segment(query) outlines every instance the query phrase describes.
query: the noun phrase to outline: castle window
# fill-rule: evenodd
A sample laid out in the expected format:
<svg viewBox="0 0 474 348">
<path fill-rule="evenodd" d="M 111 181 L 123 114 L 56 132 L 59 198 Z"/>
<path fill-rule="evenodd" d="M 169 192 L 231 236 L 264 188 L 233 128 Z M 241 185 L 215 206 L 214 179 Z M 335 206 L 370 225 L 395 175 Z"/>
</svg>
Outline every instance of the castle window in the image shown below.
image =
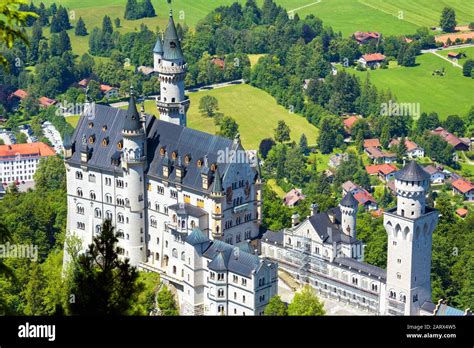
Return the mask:
<svg viewBox="0 0 474 348">
<path fill-rule="evenodd" d="M 102 146 L 105 147 L 109 144 L 109 138 L 107 137 L 105 138 L 104 138 L 102 142 Z"/>
<path fill-rule="evenodd" d="M 78 188 L 77 191 L 77 196 L 82 197 L 83 197 L 83 193 L 81 188 Z"/>
<path fill-rule="evenodd" d="M 157 193 L 163 195 L 164 195 L 164 188 L 163 186 L 159 186 L 158 184 L 157 189 Z"/>
<path fill-rule="evenodd" d="M 85 224 L 82 222 L 77 222 L 77 228 L 81 230 L 85 230 Z"/>
<path fill-rule="evenodd" d="M 188 165 L 190 163 L 191 159 L 191 158 L 190 154 L 186 154 L 184 160 L 185 164 Z"/>
<path fill-rule="evenodd" d="M 95 135 L 91 135 L 89 138 L 89 142 L 90 144 L 94 144 L 95 140 Z"/>
<path fill-rule="evenodd" d="M 84 207 L 80 204 L 78 204 L 76 208 L 76 212 L 77 214 L 84 215 Z"/>
<path fill-rule="evenodd" d="M 378 291 L 378 287 L 377 284 L 374 283 L 371 285 L 372 291 L 377 292 Z"/>
<path fill-rule="evenodd" d="M 199 159 L 197 162 L 197 166 L 200 167 L 202 167 L 203 163 L 202 159 Z"/>
<path fill-rule="evenodd" d="M 106 219 L 111 220 L 112 220 L 112 213 L 110 211 L 106 211 Z"/>
<path fill-rule="evenodd" d="M 397 279 L 399 279 L 400 281 L 401 277 L 401 273 L 397 273 L 396 277 L 397 275 Z"/>
<path fill-rule="evenodd" d="M 117 148 L 118 150 L 122 150 L 123 148 L 123 141 L 119 141 L 117 144 Z"/>
<path fill-rule="evenodd" d="M 176 199 L 178 198 L 178 194 L 177 191 L 174 190 L 170 190 L 170 194 L 171 198 L 175 198 Z"/>
<path fill-rule="evenodd" d="M 181 254 L 181 260 L 184 261 L 185 261 L 185 254 L 184 250 Z"/>
<path fill-rule="evenodd" d="M 96 195 L 94 191 L 91 191 L 90 194 L 90 199 L 92 200 L 96 200 Z"/>
<path fill-rule="evenodd" d="M 197 206 L 200 208 L 204 208 L 204 200 L 199 198 L 197 200 Z"/>
<path fill-rule="evenodd" d="M 94 127 L 94 123 L 93 122 L 89 122 L 88 124 L 88 128 L 93 128 Z"/>
<path fill-rule="evenodd" d="M 242 285 L 242 286 L 246 286 L 247 284 L 247 280 L 244 278 L 242 278 L 242 283 L 241 281 Z"/>
<path fill-rule="evenodd" d="M 223 296 L 224 298 L 224 290 L 222 289 L 218 289 L 218 297 L 222 298 Z"/>
<path fill-rule="evenodd" d="M 163 156 L 164 156 L 166 152 L 166 148 L 164 146 L 160 148 L 160 155 Z"/>
<path fill-rule="evenodd" d="M 406 296 L 404 294 L 400 294 L 400 301 L 404 303 L 406 303 Z"/>
<path fill-rule="evenodd" d="M 177 273 L 177 269 L 176 266 L 173 266 L 173 274 L 176 274 Z"/>
<path fill-rule="evenodd" d="M 89 182 L 95 183 L 97 181 L 95 180 L 96 178 L 94 174 L 89 174 Z"/>
<path fill-rule="evenodd" d="M 176 248 L 175 247 L 172 251 L 172 255 L 175 259 L 176 258 L 178 257 L 178 253 Z"/>
<path fill-rule="evenodd" d="M 98 208 L 96 208 L 94 212 L 95 217 L 97 218 L 101 218 L 102 214 L 101 210 Z"/>
<path fill-rule="evenodd" d="M 416 295 L 413 295 L 413 302 L 417 302 L 418 300 L 418 294 L 414 294 Z"/>
<path fill-rule="evenodd" d="M 106 194 L 105 199 L 106 197 L 106 203 L 112 203 L 112 196 L 110 194 Z"/>
<path fill-rule="evenodd" d="M 176 160 L 177 156 L 177 152 L 175 151 L 173 151 L 172 154 L 172 156 L 171 156 L 173 160 Z"/>
<path fill-rule="evenodd" d="M 152 191 L 152 185 L 150 182 L 147 186 L 147 190 L 149 191 Z"/>
<path fill-rule="evenodd" d="M 102 130 L 103 132 L 107 131 L 107 125 L 103 125 Z"/>
<path fill-rule="evenodd" d="M 352 279 L 352 284 L 354 285 L 358 285 L 358 278 L 354 277 Z"/>
<path fill-rule="evenodd" d="M 222 273 L 218 273 L 218 275 L 217 280 L 222 281 L 224 280 L 224 274 Z"/>
<path fill-rule="evenodd" d="M 122 213 L 119 213 L 117 217 L 118 223 L 124 223 L 124 217 Z"/>
<path fill-rule="evenodd" d="M 78 171 L 76 171 L 76 179 L 81 180 L 82 180 L 83 176 L 82 172 Z"/>
<path fill-rule="evenodd" d="M 397 263 L 401 264 L 401 259 L 397 259 Z"/>
</svg>

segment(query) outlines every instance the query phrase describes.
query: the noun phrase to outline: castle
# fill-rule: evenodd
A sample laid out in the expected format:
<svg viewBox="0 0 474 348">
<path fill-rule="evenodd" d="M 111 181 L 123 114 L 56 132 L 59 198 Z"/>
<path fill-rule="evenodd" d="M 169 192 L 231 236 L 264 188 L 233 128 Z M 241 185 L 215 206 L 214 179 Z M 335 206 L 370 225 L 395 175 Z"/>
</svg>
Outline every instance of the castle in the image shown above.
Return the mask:
<svg viewBox="0 0 474 348">
<path fill-rule="evenodd" d="M 177 289 L 181 313 L 193 315 L 261 315 L 270 298 L 277 293 L 277 264 L 256 255 L 255 248 L 262 216 L 262 179 L 257 168 L 242 159 L 246 157 L 238 136 L 232 140 L 186 128 L 186 113 L 189 107 L 189 99 L 185 95 L 184 80 L 187 68 L 172 14 L 162 40 L 158 38 L 153 51 L 155 72 L 159 75 L 161 92 L 156 101 L 160 119 L 138 111 L 132 90 L 128 110 L 90 104 L 86 107 L 70 142 L 65 143 L 65 160 L 67 171 L 67 193 L 68 207 L 67 234 L 80 237 L 84 251 L 100 231 L 104 219 L 110 219 L 115 227 L 120 254 L 140 269 L 159 273 L 162 279 L 173 284 Z"/>
<path fill-rule="evenodd" d="M 387 270 L 363 262 L 363 245 L 356 237 L 356 217 L 358 209 L 358 202 L 349 191 L 337 207 L 320 213 L 316 204 L 311 205 L 311 216 L 300 223 L 297 214 L 292 217 L 292 227 L 278 232 L 268 231 L 262 237 L 262 254 L 278 262 L 280 269 L 290 274 L 301 283 L 309 284 L 322 296 L 359 309 L 371 315 L 462 315 L 466 313 L 440 302 L 436 306 L 432 301 L 430 276 L 431 272 L 432 234 L 438 222 L 438 211 L 427 206 L 425 199 L 430 181 L 430 175 L 413 160 L 406 166 L 395 174 L 395 184 L 397 195 L 397 207 L 384 211 L 384 224 L 388 237 Z"/>
</svg>

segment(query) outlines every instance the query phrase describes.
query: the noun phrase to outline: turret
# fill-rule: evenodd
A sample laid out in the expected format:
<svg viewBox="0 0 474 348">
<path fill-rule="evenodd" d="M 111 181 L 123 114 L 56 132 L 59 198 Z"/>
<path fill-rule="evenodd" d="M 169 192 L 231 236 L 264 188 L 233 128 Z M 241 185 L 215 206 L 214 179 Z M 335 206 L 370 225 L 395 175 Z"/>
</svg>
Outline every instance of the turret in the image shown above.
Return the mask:
<svg viewBox="0 0 474 348">
<path fill-rule="evenodd" d="M 212 185 L 211 197 L 213 201 L 212 216 L 212 223 L 213 239 L 221 239 L 222 235 L 222 223 L 223 215 L 222 206 L 223 202 L 224 194 L 221 175 L 219 169 L 218 165 L 214 174 L 214 177 Z"/>
<path fill-rule="evenodd" d="M 358 208 L 358 201 L 354 197 L 350 191 L 345 196 L 340 202 L 339 206 L 341 213 L 341 228 L 344 233 L 356 239 L 356 219 Z"/>
<path fill-rule="evenodd" d="M 189 99 L 185 95 L 185 88 L 184 83 L 187 67 L 181 47 L 181 45 L 171 11 L 169 22 L 163 37 L 163 42 L 159 37 L 155 45 L 154 52 L 154 61 L 155 69 L 158 73 L 160 78 L 160 95 L 156 99 L 156 104 L 160 114 L 160 119 L 169 122 L 183 126 L 186 126 L 186 113 L 189 108 Z"/>
</svg>

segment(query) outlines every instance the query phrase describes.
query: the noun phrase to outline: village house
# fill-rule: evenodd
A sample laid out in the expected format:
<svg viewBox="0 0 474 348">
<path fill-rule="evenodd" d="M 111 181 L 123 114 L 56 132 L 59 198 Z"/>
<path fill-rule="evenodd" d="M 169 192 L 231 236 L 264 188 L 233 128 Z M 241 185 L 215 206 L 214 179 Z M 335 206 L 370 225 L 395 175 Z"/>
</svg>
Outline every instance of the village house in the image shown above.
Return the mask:
<svg viewBox="0 0 474 348">
<path fill-rule="evenodd" d="M 346 153 L 341 154 L 337 153 L 330 157 L 328 164 L 330 167 L 335 168 L 339 167 L 341 163 L 348 160 L 348 154 Z"/>
<path fill-rule="evenodd" d="M 22 100 L 24 100 L 28 95 L 29 94 L 25 91 L 21 89 L 19 89 L 12 93 L 11 93 L 9 97 L 8 98 L 9 103 L 11 103 L 12 108 L 14 111 L 17 110 Z"/>
<path fill-rule="evenodd" d="M 38 100 L 40 107 L 45 108 L 47 108 L 56 104 L 57 102 L 56 100 L 46 97 L 40 97 Z"/>
<path fill-rule="evenodd" d="M 378 205 L 376 201 L 372 195 L 368 191 L 356 184 L 351 181 L 347 181 L 342 184 L 342 196 L 346 195 L 350 192 L 358 202 L 362 206 L 367 210 L 378 210 Z"/>
<path fill-rule="evenodd" d="M 396 160 L 396 154 L 388 152 L 386 152 L 382 150 L 377 147 L 368 147 L 364 149 L 366 150 L 365 151 L 368 156 L 373 162 L 374 163 L 386 163 L 386 164 L 395 162 Z"/>
<path fill-rule="evenodd" d="M 119 96 L 119 92 L 118 88 L 114 87 L 104 84 L 100 84 L 100 88 L 101 92 L 104 96 L 107 99 L 118 98 Z M 80 81 L 76 84 L 81 88 L 86 89 L 92 79 L 84 79 Z"/>
<path fill-rule="evenodd" d="M 382 180 L 386 182 L 387 182 L 393 179 L 395 174 L 398 170 L 394 165 L 384 163 L 386 164 L 382 164 L 370 165 L 365 167 L 368 174 L 371 175 L 376 175 Z"/>
<path fill-rule="evenodd" d="M 361 117 L 357 115 L 353 115 L 348 117 L 343 120 L 344 128 L 347 134 L 351 134 L 351 130 L 354 125 L 357 121 L 361 119 Z"/>
<path fill-rule="evenodd" d="M 459 194 L 464 195 L 466 201 L 474 201 L 474 184 L 467 180 L 463 178 L 459 178 L 453 182 L 452 183 L 453 194 Z"/>
<path fill-rule="evenodd" d="M 365 67 L 370 68 L 374 67 L 375 68 L 380 66 L 380 64 L 384 62 L 386 58 L 383 54 L 379 53 L 375 53 L 371 54 L 365 54 L 357 61 L 359 62 Z"/>
<path fill-rule="evenodd" d="M 461 57 L 461 53 L 459 52 L 449 52 L 448 54 L 448 58 L 455 59 L 459 59 Z"/>
<path fill-rule="evenodd" d="M 441 136 L 444 140 L 454 147 L 455 150 L 460 151 L 469 151 L 469 143 L 466 143 L 456 136 L 448 131 L 441 127 L 439 127 L 434 130 L 430 133 Z"/>
<path fill-rule="evenodd" d="M 225 63 L 224 59 L 220 58 L 212 58 L 211 61 L 214 65 L 218 66 L 219 68 L 223 70 L 225 67 Z"/>
<path fill-rule="evenodd" d="M 468 215 L 468 210 L 464 208 L 459 208 L 455 211 L 456 213 L 459 217 L 464 218 Z"/>
<path fill-rule="evenodd" d="M 405 153 L 408 158 L 411 159 L 424 157 L 424 149 L 420 147 L 414 142 L 408 139 L 405 139 L 406 153 Z M 401 138 L 397 138 L 399 139 L 394 139 L 390 142 L 388 147 L 391 148 L 400 144 Z"/>
<path fill-rule="evenodd" d="M 288 192 L 283 199 L 283 204 L 289 207 L 293 207 L 295 206 L 301 201 L 305 199 L 305 197 L 302 193 L 301 189 L 295 188 L 294 188 Z"/>
<path fill-rule="evenodd" d="M 430 176 L 430 180 L 432 184 L 442 184 L 445 182 L 446 176 L 444 172 L 439 168 L 433 165 L 429 165 L 423 168 Z"/>
<path fill-rule="evenodd" d="M 381 38 L 381 34 L 377 32 L 362 32 L 358 31 L 353 34 L 354 39 L 360 44 L 365 44 L 373 40 L 378 40 Z"/>
</svg>

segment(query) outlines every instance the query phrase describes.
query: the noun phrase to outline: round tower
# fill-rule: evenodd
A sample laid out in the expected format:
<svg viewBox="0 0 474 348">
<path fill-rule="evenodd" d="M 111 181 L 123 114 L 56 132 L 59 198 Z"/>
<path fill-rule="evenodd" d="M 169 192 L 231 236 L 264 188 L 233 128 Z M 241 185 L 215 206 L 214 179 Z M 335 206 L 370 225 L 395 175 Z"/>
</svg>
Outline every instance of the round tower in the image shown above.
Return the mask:
<svg viewBox="0 0 474 348">
<path fill-rule="evenodd" d="M 212 187 L 212 191 L 210 197 L 213 201 L 212 219 L 212 233 L 213 239 L 222 239 L 223 232 L 222 231 L 223 208 L 224 192 L 222 182 L 222 178 L 219 170 L 219 166 L 217 166 L 214 176 Z"/>
<path fill-rule="evenodd" d="M 160 64 L 161 65 L 163 54 L 163 47 L 161 34 L 160 34 L 157 40 L 153 50 L 154 60 L 154 71 L 158 72 L 159 68 Z"/>
<path fill-rule="evenodd" d="M 146 247 L 144 202 L 145 184 L 144 175 L 146 159 L 145 147 L 146 139 L 146 133 L 139 114 L 137 110 L 134 95 L 132 90 L 130 94 L 129 106 L 126 115 L 122 131 L 123 140 L 122 155 L 122 162 L 124 186 L 122 189 L 124 193 L 125 203 L 125 215 L 128 220 L 127 229 L 125 233 L 127 237 L 124 242 L 125 250 L 128 251 L 128 257 L 132 265 L 136 265 L 140 262 L 146 262 Z"/>
<path fill-rule="evenodd" d="M 181 43 L 176 29 L 171 10 L 170 12 L 170 19 L 162 41 L 158 39 L 154 49 L 155 71 L 158 72 L 160 80 L 160 95 L 156 99 L 156 104 L 160 114 L 160 119 L 183 126 L 187 125 L 186 114 L 190 104 L 189 100 L 185 95 L 185 85 L 184 83 L 187 67 L 181 47 Z"/>
<path fill-rule="evenodd" d="M 397 215 L 404 217 L 408 217 L 414 219 L 419 217 L 425 213 L 426 198 L 425 195 L 428 190 L 430 181 L 430 175 L 414 161 L 412 161 L 404 168 L 395 174 L 395 184 L 397 195 Z"/>
<path fill-rule="evenodd" d="M 340 202 L 339 206 L 341 213 L 341 228 L 344 233 L 356 239 L 356 218 L 358 210 L 358 201 L 354 197 L 350 191 L 345 196 Z"/>
</svg>

